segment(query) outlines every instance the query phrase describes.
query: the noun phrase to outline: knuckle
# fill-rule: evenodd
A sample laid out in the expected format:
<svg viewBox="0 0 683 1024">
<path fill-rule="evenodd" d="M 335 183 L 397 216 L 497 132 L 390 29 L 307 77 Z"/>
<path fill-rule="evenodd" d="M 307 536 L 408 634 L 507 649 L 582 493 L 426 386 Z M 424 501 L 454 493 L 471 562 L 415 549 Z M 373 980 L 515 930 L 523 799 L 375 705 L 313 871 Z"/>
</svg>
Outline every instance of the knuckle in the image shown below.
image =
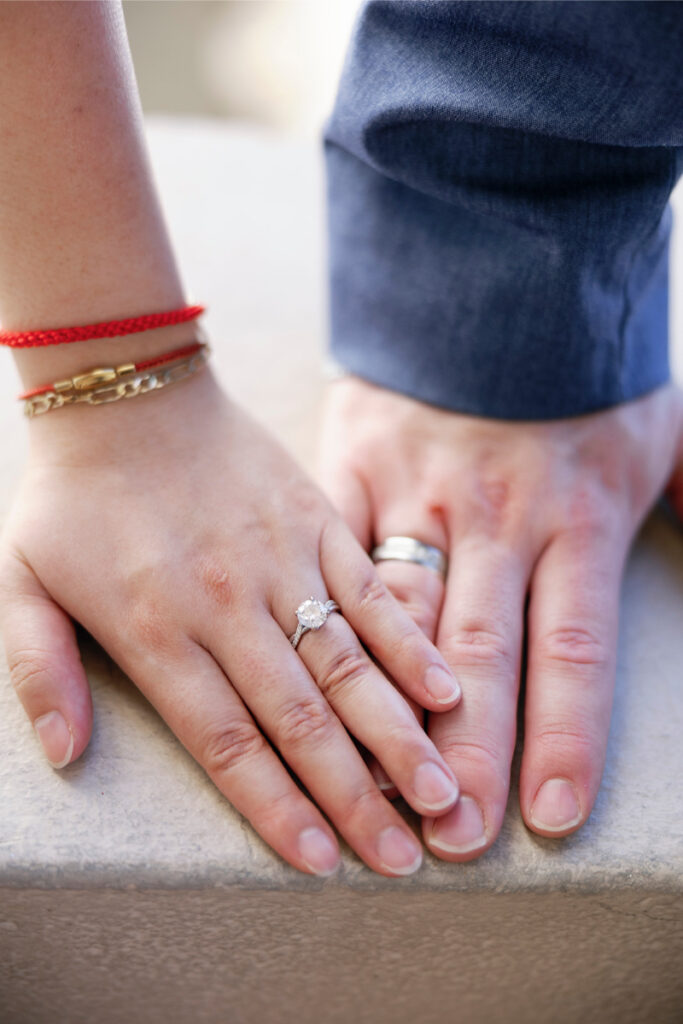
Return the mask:
<svg viewBox="0 0 683 1024">
<path fill-rule="evenodd" d="M 297 479 L 296 490 L 296 503 L 301 519 L 315 525 L 319 520 L 322 510 L 326 511 L 324 502 L 319 491 L 315 488 L 309 485 L 304 486 Z"/>
<path fill-rule="evenodd" d="M 607 668 L 611 660 L 611 654 L 605 642 L 592 631 L 583 627 L 564 627 L 551 630 L 540 636 L 537 642 L 537 651 L 543 661 L 571 667 L 586 666 L 600 668 Z"/>
<path fill-rule="evenodd" d="M 127 633 L 137 648 L 154 652 L 162 652 L 169 646 L 170 638 L 172 631 L 169 627 L 169 616 L 162 611 L 163 603 L 151 595 L 146 595 L 135 600 L 127 616 Z"/>
<path fill-rule="evenodd" d="M 49 681 L 53 667 L 49 656 L 46 652 L 35 649 L 24 649 L 8 651 L 8 664 L 10 679 L 16 692 L 19 693 L 28 688 L 37 687 Z"/>
<path fill-rule="evenodd" d="M 456 664 L 494 663 L 509 666 L 514 664 L 515 654 L 510 637 L 491 623 L 483 621 L 472 621 L 463 624 L 439 645 L 442 652 L 447 660 L 451 660 Z"/>
<path fill-rule="evenodd" d="M 594 482 L 586 481 L 574 489 L 567 502 L 566 509 L 566 526 L 575 536 L 589 539 L 603 536 L 611 527 L 612 513 L 612 502 L 603 488 Z"/>
<path fill-rule="evenodd" d="M 266 750 L 267 744 L 262 734 L 249 722 L 236 720 L 210 735 L 204 746 L 204 763 L 209 774 L 224 774 L 239 766 L 244 762 L 260 755 Z"/>
<path fill-rule="evenodd" d="M 355 790 L 349 798 L 345 816 L 350 822 L 356 819 L 365 820 L 371 820 L 374 828 L 377 824 L 378 812 L 382 807 L 386 798 L 382 796 L 374 781 L 371 788 L 363 788 Z"/>
<path fill-rule="evenodd" d="M 395 660 L 407 668 L 411 666 L 419 666 L 427 654 L 429 663 L 433 660 L 428 638 L 416 622 L 408 622 L 402 632 L 397 632 L 392 645 Z"/>
<path fill-rule="evenodd" d="M 217 605 L 223 612 L 233 607 L 235 596 L 232 575 L 221 561 L 211 556 L 204 555 L 198 558 L 193 571 L 196 579 L 202 592 L 206 594 L 213 604 Z"/>
<path fill-rule="evenodd" d="M 528 480 L 522 484 L 517 473 L 504 472 L 496 463 L 496 455 L 490 451 L 485 453 L 469 479 L 467 502 L 471 524 L 470 539 L 474 542 L 500 544 L 504 547 L 513 542 L 511 538 L 518 538 L 528 514 L 529 489 L 534 485 Z"/>
<path fill-rule="evenodd" d="M 319 688 L 331 704 L 340 693 L 345 693 L 351 688 L 360 683 L 366 674 L 368 666 L 367 660 L 360 647 L 354 645 L 343 648 L 333 656 L 318 679 Z"/>
<path fill-rule="evenodd" d="M 437 618 L 437 609 L 425 599 L 413 592 L 397 594 L 394 587 L 393 592 L 402 609 L 418 627 L 421 632 L 429 636 L 433 636 Z"/>
<path fill-rule="evenodd" d="M 492 781 L 503 791 L 507 788 L 509 781 L 509 758 L 501 753 L 493 738 L 484 735 L 478 738 L 468 737 L 450 737 L 439 743 L 438 748 L 440 754 L 457 776 L 462 773 L 465 764 L 480 787 L 485 788 L 488 781 Z"/>
<path fill-rule="evenodd" d="M 517 499 L 517 495 L 511 481 L 500 474 L 485 471 L 479 476 L 474 489 L 474 500 L 476 504 L 478 521 L 486 523 L 490 527 L 500 526 L 505 520 L 511 518 L 512 512 Z"/>
<path fill-rule="evenodd" d="M 329 706 L 325 701 L 318 698 L 304 698 L 291 703 L 281 709 L 278 717 L 279 721 L 279 733 L 280 741 L 283 746 L 300 744 L 327 738 L 333 726 L 334 722 Z"/>
<path fill-rule="evenodd" d="M 381 609 L 384 604 L 390 600 L 390 591 L 374 570 L 368 574 L 359 586 L 357 599 L 358 609 L 360 613 L 374 612 L 377 608 Z"/>
<path fill-rule="evenodd" d="M 550 756 L 555 764 L 559 761 L 568 761 L 582 765 L 591 765 L 596 758 L 597 740 L 594 730 L 582 727 L 576 723 L 562 722 L 552 722 L 544 725 L 533 734 L 533 742 L 542 753 Z"/>
<path fill-rule="evenodd" d="M 511 483 L 508 479 L 500 475 L 491 473 L 482 475 L 479 481 L 479 492 L 482 499 L 489 506 L 498 511 L 502 511 L 509 502 L 512 488 Z"/>
<path fill-rule="evenodd" d="M 406 764 L 410 761 L 414 760 L 419 763 L 432 757 L 434 752 L 433 744 L 428 738 L 422 726 L 408 709 L 404 720 L 400 719 L 386 726 L 385 735 L 388 750 L 393 746 L 401 749 L 402 761 Z"/>
<path fill-rule="evenodd" d="M 464 739 L 453 737 L 439 744 L 439 752 L 448 764 L 452 762 L 456 764 L 465 760 L 474 764 L 478 767 L 488 769 L 497 767 L 499 763 L 499 757 L 492 743 L 488 743 L 483 740 Z"/>
<path fill-rule="evenodd" d="M 259 815 L 261 824 L 266 825 L 284 835 L 291 831 L 293 821 L 294 823 L 307 802 L 297 789 L 294 794 L 288 790 L 274 794 L 269 794 L 268 799 L 264 802 Z"/>
</svg>

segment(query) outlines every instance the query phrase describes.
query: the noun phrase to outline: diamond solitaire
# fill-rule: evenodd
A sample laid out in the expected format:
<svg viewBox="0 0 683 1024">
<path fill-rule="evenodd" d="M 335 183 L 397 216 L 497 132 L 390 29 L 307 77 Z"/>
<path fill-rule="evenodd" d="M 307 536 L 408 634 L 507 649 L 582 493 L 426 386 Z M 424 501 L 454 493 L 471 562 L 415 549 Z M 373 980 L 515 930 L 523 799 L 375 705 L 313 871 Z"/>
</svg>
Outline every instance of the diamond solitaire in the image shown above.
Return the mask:
<svg viewBox="0 0 683 1024">
<path fill-rule="evenodd" d="M 301 638 L 306 632 L 319 629 L 323 626 L 331 612 L 340 610 L 336 602 L 329 600 L 324 603 L 312 597 L 300 604 L 296 611 L 298 623 L 297 630 L 289 639 L 295 650 Z"/>
</svg>

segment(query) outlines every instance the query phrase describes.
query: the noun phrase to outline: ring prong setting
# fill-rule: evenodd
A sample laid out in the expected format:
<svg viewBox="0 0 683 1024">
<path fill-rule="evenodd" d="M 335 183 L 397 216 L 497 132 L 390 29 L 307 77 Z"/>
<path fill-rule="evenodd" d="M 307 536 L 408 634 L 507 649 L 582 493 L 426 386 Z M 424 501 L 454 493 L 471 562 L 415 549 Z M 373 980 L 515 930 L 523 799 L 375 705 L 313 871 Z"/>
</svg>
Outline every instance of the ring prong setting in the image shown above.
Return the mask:
<svg viewBox="0 0 683 1024">
<path fill-rule="evenodd" d="M 296 611 L 297 619 L 301 626 L 312 630 L 316 630 L 322 627 L 328 617 L 329 612 L 325 604 L 311 596 L 299 606 Z"/>
<path fill-rule="evenodd" d="M 340 611 L 339 605 L 333 600 L 322 602 L 312 596 L 297 607 L 296 614 L 298 625 L 296 631 L 289 639 L 295 650 L 301 638 L 306 632 L 319 630 L 326 622 L 331 612 Z"/>
</svg>

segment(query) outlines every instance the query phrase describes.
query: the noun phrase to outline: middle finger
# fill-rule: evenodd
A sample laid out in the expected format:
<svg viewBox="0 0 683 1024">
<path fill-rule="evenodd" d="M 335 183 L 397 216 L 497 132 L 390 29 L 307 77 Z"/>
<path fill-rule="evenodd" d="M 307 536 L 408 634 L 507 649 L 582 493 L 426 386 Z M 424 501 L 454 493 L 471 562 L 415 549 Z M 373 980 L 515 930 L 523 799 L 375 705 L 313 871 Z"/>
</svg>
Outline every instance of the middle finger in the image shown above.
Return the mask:
<svg viewBox="0 0 683 1024">
<path fill-rule="evenodd" d="M 459 776 L 463 796 L 455 809 L 441 819 L 423 821 L 425 841 L 438 857 L 462 860 L 477 856 L 494 841 L 501 826 L 506 805 L 515 738 L 525 594 L 529 575 L 526 559 L 500 543 L 480 537 L 460 540 L 451 555 L 446 597 L 438 631 L 438 645 L 461 684 L 464 698 L 456 715 L 452 711 L 430 717 L 429 732 Z"/>
</svg>

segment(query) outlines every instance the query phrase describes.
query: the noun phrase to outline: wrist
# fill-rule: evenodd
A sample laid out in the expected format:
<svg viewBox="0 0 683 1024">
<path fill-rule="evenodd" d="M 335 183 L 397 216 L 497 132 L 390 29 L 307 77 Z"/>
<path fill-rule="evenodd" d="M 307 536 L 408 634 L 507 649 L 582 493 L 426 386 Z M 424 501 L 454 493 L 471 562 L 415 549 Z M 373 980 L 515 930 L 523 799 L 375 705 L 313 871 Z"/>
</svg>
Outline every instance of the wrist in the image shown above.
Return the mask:
<svg viewBox="0 0 683 1024">
<path fill-rule="evenodd" d="M 27 419 L 31 462 L 71 464 L 80 466 L 129 462 L 148 459 L 156 462 L 190 444 L 196 449 L 197 440 L 225 398 L 209 364 L 202 365 L 189 375 L 162 388 L 101 404 L 73 403 Z"/>
</svg>

